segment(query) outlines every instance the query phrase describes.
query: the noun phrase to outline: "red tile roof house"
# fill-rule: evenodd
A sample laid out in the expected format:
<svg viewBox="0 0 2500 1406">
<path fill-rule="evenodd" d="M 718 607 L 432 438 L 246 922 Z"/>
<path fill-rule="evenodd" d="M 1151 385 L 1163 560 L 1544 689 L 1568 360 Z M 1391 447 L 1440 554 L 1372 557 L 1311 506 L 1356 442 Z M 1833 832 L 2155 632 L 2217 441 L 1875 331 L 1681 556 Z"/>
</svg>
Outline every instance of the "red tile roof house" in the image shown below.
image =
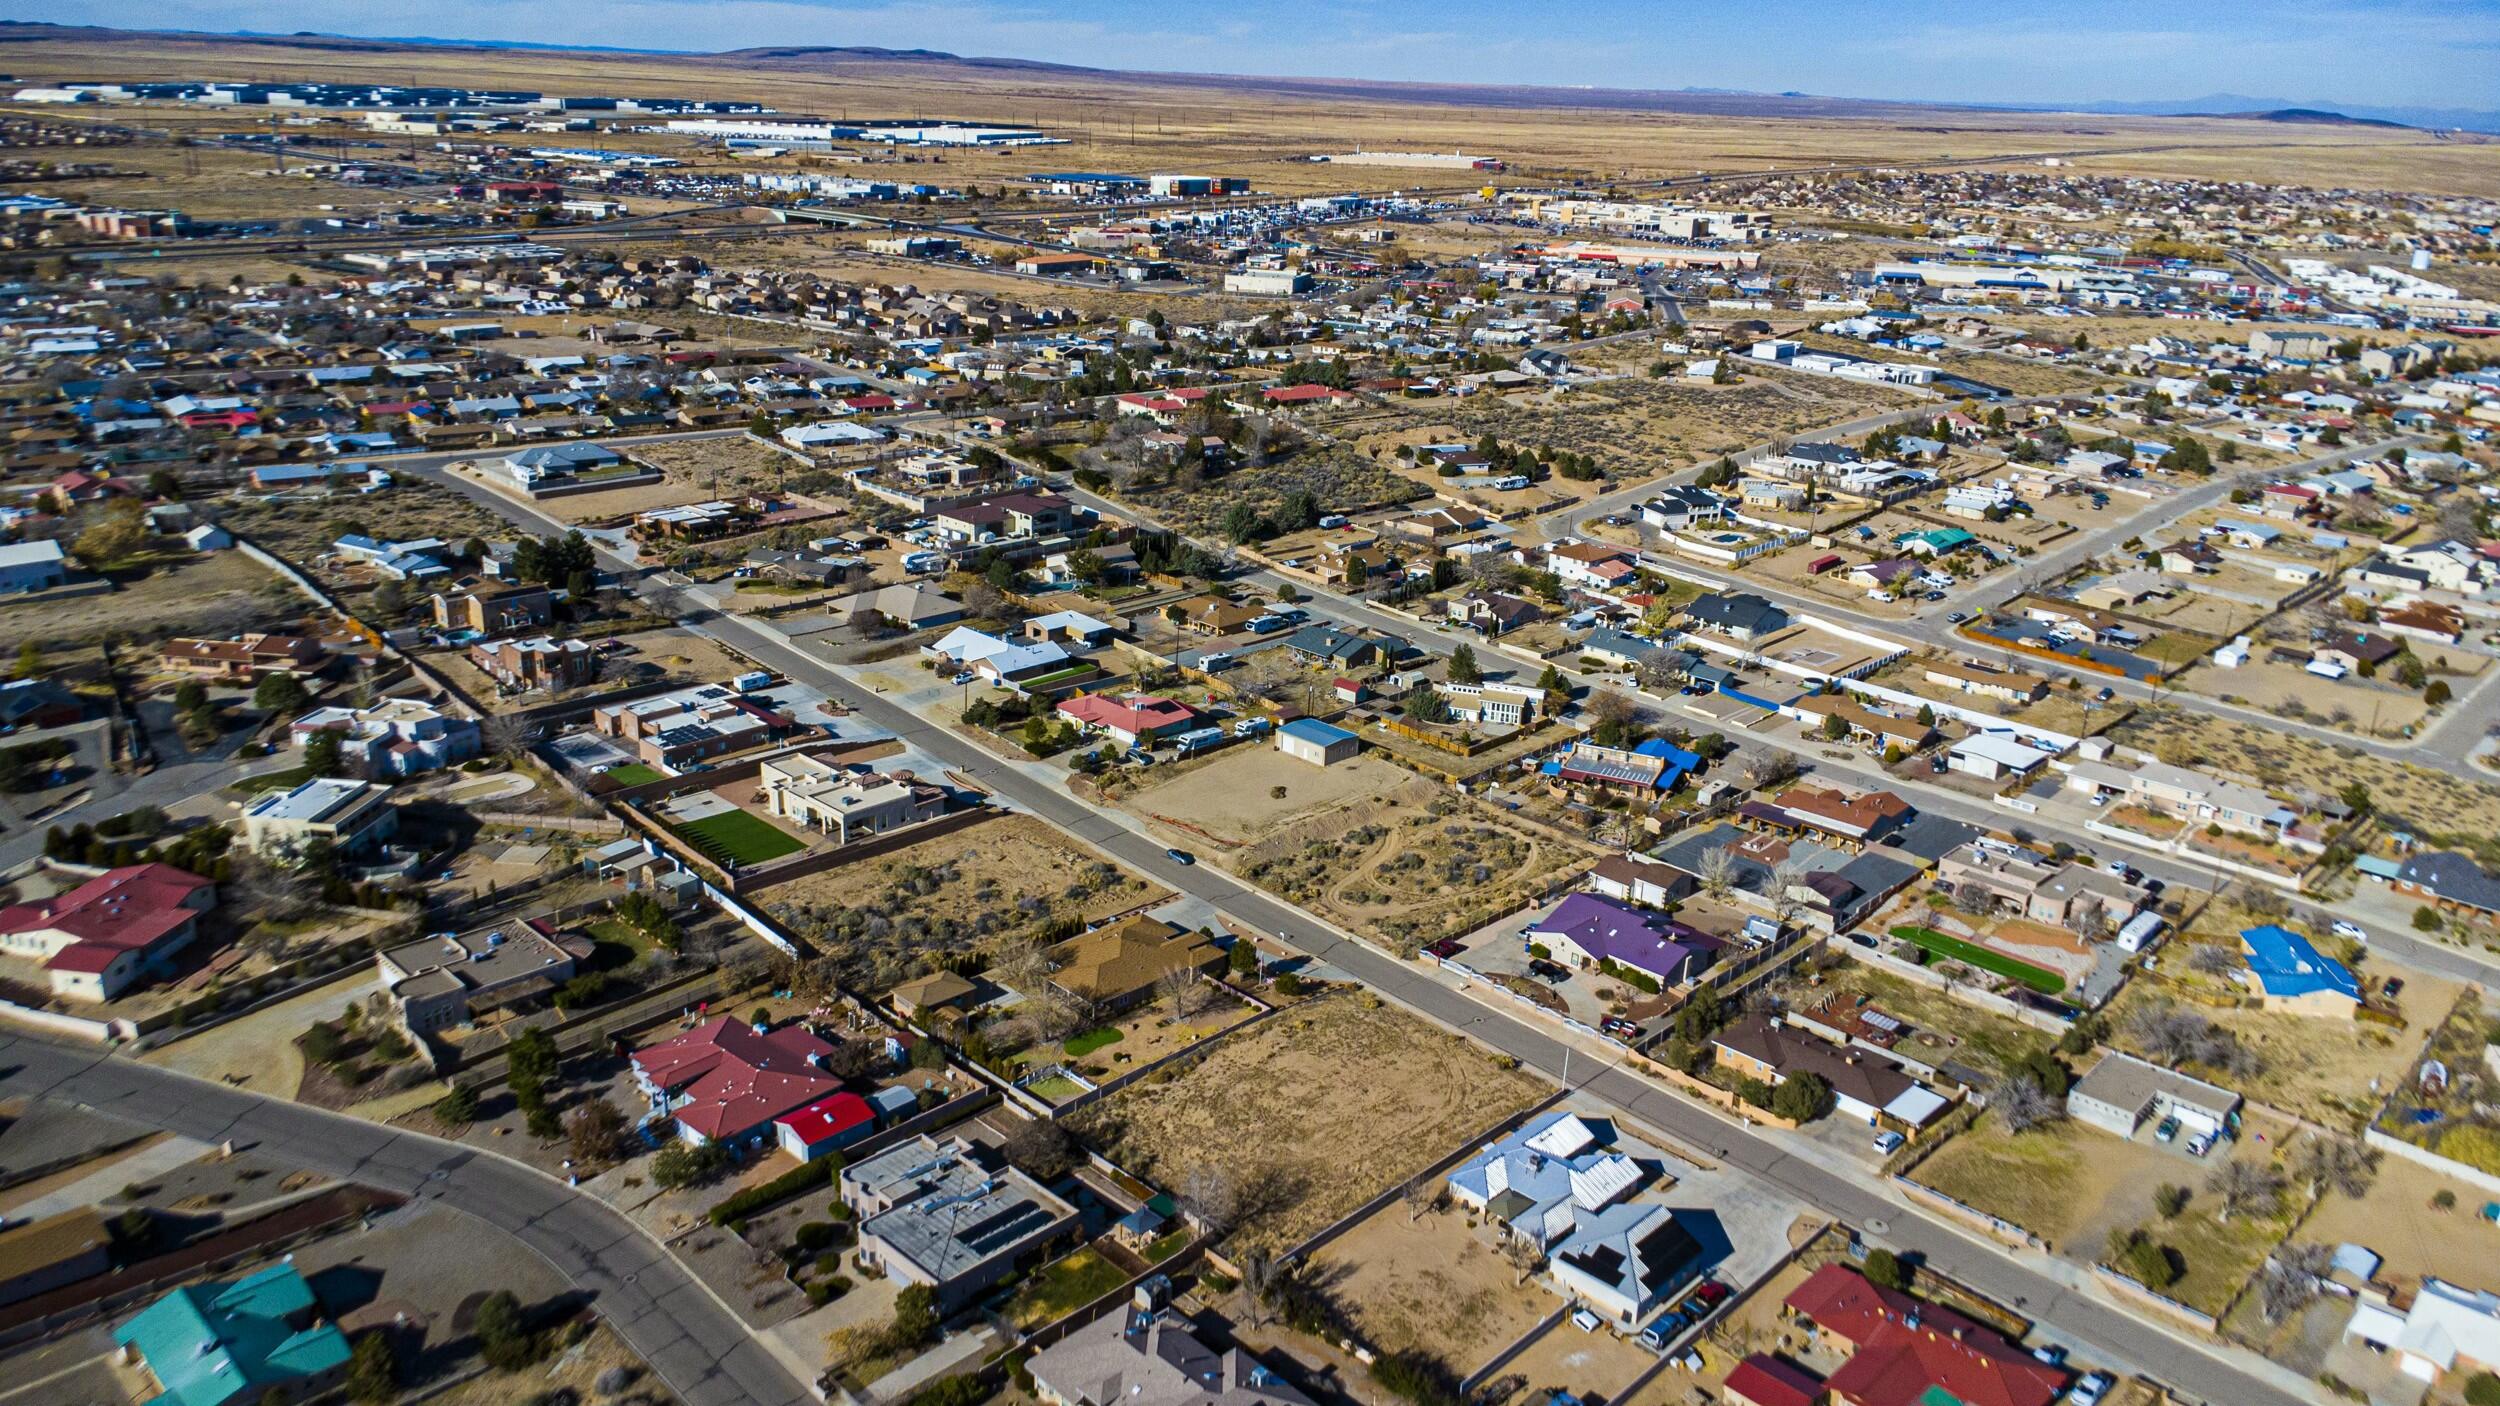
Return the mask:
<svg viewBox="0 0 2500 1406">
<path fill-rule="evenodd" d="M 216 907 L 215 885 L 209 880 L 163 864 L 140 864 L 113 869 L 51 899 L 0 907 L 0 952 L 42 963 L 56 995 L 96 1002 L 112 999 L 150 971 L 160 971 L 196 937 L 198 917 Z"/>
<path fill-rule="evenodd" d="M 833 1048 L 796 1023 L 768 1031 L 724 1016 L 631 1055 L 636 1083 L 650 1099 L 653 1112 L 671 1117 L 680 1137 L 690 1143 L 758 1144 L 775 1133 L 774 1122 L 838 1091 L 840 1082 L 823 1071 L 819 1063 Z"/>
<path fill-rule="evenodd" d="M 1729 1406 L 1816 1406 L 1821 1399 L 1822 1383 L 1804 1370 L 1779 1358 L 1756 1354 L 1745 1359 L 1732 1370 L 1721 1387 L 1721 1399 Z"/>
<path fill-rule="evenodd" d="M 1062 700 L 1055 709 L 1059 715 L 1081 726 L 1096 728 L 1124 747 L 1136 745 L 1141 738 L 1152 742 L 1189 729 L 1198 719 L 1195 711 L 1183 703 L 1146 695 L 1131 695 L 1117 699 L 1096 695 L 1088 695 Z"/>
<path fill-rule="evenodd" d="M 1940 1394 L 1965 1406 L 2048 1406 L 2064 1390 L 2069 1374 L 2035 1359 L 1994 1330 L 1952 1311 L 1873 1284 L 1845 1265 L 1824 1265 L 1782 1301 L 1790 1314 L 1811 1323 L 1832 1348 L 1852 1355 L 1823 1385 L 1836 1406 L 1919 1406 Z"/>
</svg>

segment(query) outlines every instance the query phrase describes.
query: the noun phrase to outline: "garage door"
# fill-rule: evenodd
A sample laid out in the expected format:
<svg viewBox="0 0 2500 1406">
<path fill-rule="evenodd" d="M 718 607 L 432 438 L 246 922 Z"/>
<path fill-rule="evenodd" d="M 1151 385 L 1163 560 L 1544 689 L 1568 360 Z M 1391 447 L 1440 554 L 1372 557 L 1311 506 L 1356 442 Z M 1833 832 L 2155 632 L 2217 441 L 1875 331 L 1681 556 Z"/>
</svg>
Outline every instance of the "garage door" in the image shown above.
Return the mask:
<svg viewBox="0 0 2500 1406">
<path fill-rule="evenodd" d="M 2174 1103 L 2170 1108 L 2171 1115 L 2178 1118 L 2183 1128 L 2192 1134 L 2216 1134 L 2220 1132 L 2220 1122 L 2207 1112 Z"/>
</svg>

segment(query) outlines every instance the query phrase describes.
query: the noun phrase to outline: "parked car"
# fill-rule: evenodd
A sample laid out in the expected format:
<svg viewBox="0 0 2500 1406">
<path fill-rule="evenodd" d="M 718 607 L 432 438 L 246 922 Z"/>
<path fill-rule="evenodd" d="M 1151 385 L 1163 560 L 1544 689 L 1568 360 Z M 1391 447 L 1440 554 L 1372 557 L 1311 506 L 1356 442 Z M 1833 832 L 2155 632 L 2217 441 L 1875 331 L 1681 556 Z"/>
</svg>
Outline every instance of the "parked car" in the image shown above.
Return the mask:
<svg viewBox="0 0 2500 1406">
<path fill-rule="evenodd" d="M 1465 950 L 1464 944 L 1453 938 L 1444 938 L 1426 946 L 1423 950 L 1426 954 L 1438 959 L 1447 960 Z"/>
<path fill-rule="evenodd" d="M 1176 848 L 1168 848 L 1165 852 L 1168 858 L 1175 863 L 1186 866 L 1194 865 L 1196 861 L 1192 853 Z"/>
<path fill-rule="evenodd" d="M 2032 1349 L 2032 1356 L 2039 1362 L 2053 1366 L 2059 1366 L 2063 1364 L 2067 1355 L 2067 1350 L 2063 1345 L 2053 1344 L 2044 1344 Z"/>
<path fill-rule="evenodd" d="M 2406 984 L 2402 978 L 2390 977 L 2382 985 L 2380 995 L 2391 1000 L 2400 995 Z"/>
<path fill-rule="evenodd" d="M 2192 1157 L 2202 1158 L 2214 1145 L 2215 1135 L 2209 1132 L 2196 1134 L 2186 1145 L 2185 1150 Z"/>
<path fill-rule="evenodd" d="M 1884 1130 L 1877 1133 L 1872 1141 L 1873 1148 L 1879 1154 L 1888 1156 L 1903 1146 L 1906 1140 L 1898 1131 Z"/>
<path fill-rule="evenodd" d="M 1570 975 L 1570 970 L 1560 964 L 1544 958 L 1532 958 L 1528 963 L 1528 969 L 1531 974 L 1551 984 L 1558 984 L 1568 979 Z"/>
<path fill-rule="evenodd" d="M 1662 1316 L 1641 1331 L 1636 1340 L 1643 1347 L 1654 1352 L 1663 1352 L 1669 1342 L 1680 1328 L 1680 1324 L 1669 1326 L 1671 1314 Z"/>
<path fill-rule="evenodd" d="M 1199 661 L 1199 668 L 1208 672 L 1218 671 L 1234 662 L 1234 657 L 1230 652 L 1216 651 L 1202 655 Z"/>
<path fill-rule="evenodd" d="M 2076 1386 L 2067 1398 L 2070 1406 L 2097 1406 L 2115 1380 L 2106 1373 L 2095 1372 L 2086 1376 Z"/>
<path fill-rule="evenodd" d="M 1608 1016 L 1601 1023 L 1601 1030 L 1604 1034 L 1628 1041 L 1638 1040 L 1642 1034 L 1641 1026 L 1636 1022 L 1620 1016 Z"/>
<path fill-rule="evenodd" d="M 1601 1326 L 1601 1321 L 1593 1312 L 1583 1308 L 1574 1311 L 1570 1320 L 1575 1327 L 1584 1332 L 1593 1332 Z"/>
<path fill-rule="evenodd" d="M 1714 1308 L 1727 1299 L 1732 1291 L 1727 1284 L 1715 1278 L 1703 1279 L 1693 1297 L 1706 1307 Z"/>
<path fill-rule="evenodd" d="M 1959 625 L 1968 621 L 1971 617 L 1967 612 L 1956 611 L 1949 614 L 1947 618 L 1949 624 Z"/>
<path fill-rule="evenodd" d="M 2180 1121 L 2175 1115 L 2166 1117 L 2157 1127 L 2155 1133 L 2157 1141 L 2165 1144 L 2174 1141 L 2180 1128 Z"/>
<path fill-rule="evenodd" d="M 2334 935 L 2358 942 L 2366 943 L 2369 939 L 2368 931 L 2353 921 L 2340 919 L 2333 922 L 2331 930 Z"/>
</svg>

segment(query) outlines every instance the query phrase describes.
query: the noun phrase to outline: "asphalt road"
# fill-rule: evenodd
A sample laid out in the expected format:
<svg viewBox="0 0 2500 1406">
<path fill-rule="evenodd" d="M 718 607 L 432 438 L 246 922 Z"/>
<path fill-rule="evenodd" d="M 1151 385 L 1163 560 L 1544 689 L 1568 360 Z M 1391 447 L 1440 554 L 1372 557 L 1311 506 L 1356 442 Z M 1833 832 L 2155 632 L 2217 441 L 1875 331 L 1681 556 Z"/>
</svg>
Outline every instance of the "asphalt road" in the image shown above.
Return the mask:
<svg viewBox="0 0 2500 1406">
<path fill-rule="evenodd" d="M 497 1154 L 231 1088 L 94 1050 L 0 1031 L 0 1091 L 69 1101 L 214 1145 L 229 1140 L 304 1168 L 411 1196 L 438 1199 L 528 1247 L 591 1299 L 592 1306 L 688 1406 L 800 1406 L 815 1399 L 667 1250 L 606 1204 Z"/>
</svg>

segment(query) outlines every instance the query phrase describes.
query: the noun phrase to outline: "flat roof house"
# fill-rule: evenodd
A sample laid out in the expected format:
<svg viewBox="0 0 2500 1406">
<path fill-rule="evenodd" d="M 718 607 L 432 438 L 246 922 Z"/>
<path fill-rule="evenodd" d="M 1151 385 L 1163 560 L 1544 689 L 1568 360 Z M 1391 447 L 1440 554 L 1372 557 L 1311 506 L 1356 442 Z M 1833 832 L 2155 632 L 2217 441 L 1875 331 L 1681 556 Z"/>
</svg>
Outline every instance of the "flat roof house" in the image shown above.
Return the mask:
<svg viewBox="0 0 2500 1406">
<path fill-rule="evenodd" d="M 479 755 L 483 732 L 475 720 L 445 712 L 420 698 L 393 698 L 364 709 L 334 706 L 315 709 L 298 718 L 289 728 L 290 742 L 301 748 L 316 732 L 338 733 L 341 758 L 368 776 L 397 779 L 454 765 Z"/>
<path fill-rule="evenodd" d="M 86 1001 L 110 1000 L 151 972 L 160 972 L 196 938 L 199 917 L 216 906 L 216 888 L 211 881 L 159 862 L 114 868 L 54 898 L 0 907 L 0 951 L 42 963 L 55 994 Z"/>
<path fill-rule="evenodd" d="M 1144 1284 L 1131 1304 L 1120 1311 L 1104 1315 L 1034 1355 L 1026 1364 L 1036 1395 L 1046 1406 L 1313 1406 L 1312 1402 L 1239 1346 L 1218 1353 L 1193 1334 L 1188 1316 L 1159 1306 Z"/>
<path fill-rule="evenodd" d="M 265 857 L 299 855 L 309 844 L 325 840 L 338 855 L 356 854 L 386 841 L 397 832 L 398 813 L 385 787 L 372 782 L 340 778 L 313 778 L 287 790 L 267 791 L 246 805 L 243 816 L 246 848 Z"/>
<path fill-rule="evenodd" d="M 2121 1137 L 2131 1137 L 2145 1121 L 2177 1116 L 2196 1132 L 2218 1133 L 2235 1126 L 2242 1101 L 2240 1094 L 2113 1050 L 2071 1088 L 2067 1098 L 2068 1112 L 2075 1120 Z"/>
<path fill-rule="evenodd" d="M 923 1134 L 864 1158 L 842 1170 L 839 1188 L 842 1201 L 858 1215 L 858 1257 L 906 1283 L 930 1286 L 943 1313 L 1004 1278 L 1020 1260 L 1077 1228 L 1077 1209 L 1012 1166 L 994 1166 L 962 1137 L 939 1139 Z"/>
<path fill-rule="evenodd" d="M 772 757 L 763 762 L 757 778 L 757 797 L 768 813 L 835 836 L 841 844 L 937 817 L 945 811 L 946 793 L 944 788 L 919 782 L 909 772 L 885 773 L 842 766 L 803 753 Z"/>
<path fill-rule="evenodd" d="M 542 932 L 527 923 L 461 934 L 439 934 L 384 949 L 377 957 L 377 974 L 397 1016 L 412 1036 L 468 1022 L 480 1014 L 545 1000 L 576 973 L 578 963 L 588 958 L 593 946 L 587 939 Z"/>
<path fill-rule="evenodd" d="M 113 1341 L 136 1356 L 161 1391 L 151 1400 L 159 1406 L 223 1406 L 230 1402 L 257 1403 L 273 1390 L 310 1396 L 339 1377 L 352 1355 L 346 1338 L 335 1325 L 319 1321 L 317 1302 L 308 1284 L 290 1262 L 280 1262 L 237 1280 L 204 1282 L 175 1288 L 113 1332 Z"/>
</svg>

